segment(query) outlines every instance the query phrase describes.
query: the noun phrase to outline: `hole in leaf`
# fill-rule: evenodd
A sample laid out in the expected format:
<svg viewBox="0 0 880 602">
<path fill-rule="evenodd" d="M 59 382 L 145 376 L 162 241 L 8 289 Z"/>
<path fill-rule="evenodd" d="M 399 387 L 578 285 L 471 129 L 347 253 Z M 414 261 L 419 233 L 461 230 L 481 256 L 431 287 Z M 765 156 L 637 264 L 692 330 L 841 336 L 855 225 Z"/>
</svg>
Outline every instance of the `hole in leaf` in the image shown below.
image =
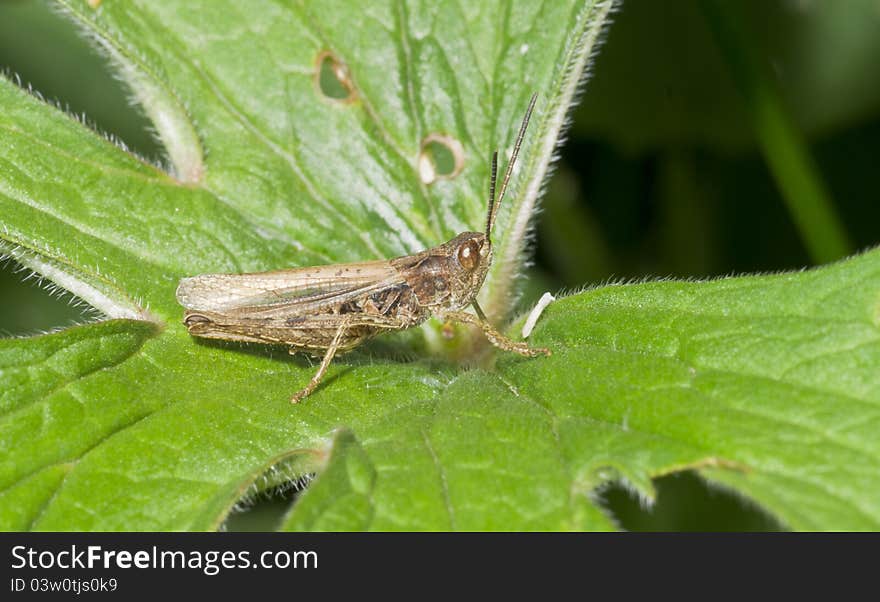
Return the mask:
<svg viewBox="0 0 880 602">
<path fill-rule="evenodd" d="M 354 85 L 347 66 L 336 58 L 330 51 L 320 53 L 317 59 L 317 86 L 323 96 L 333 101 L 345 103 L 353 102 L 355 95 Z"/>
<path fill-rule="evenodd" d="M 422 143 L 418 163 L 419 176 L 423 183 L 430 184 L 439 179 L 452 179 L 460 173 L 464 165 L 464 152 L 461 143 L 456 139 L 443 134 L 429 134 Z"/>
<path fill-rule="evenodd" d="M 604 504 L 621 528 L 632 531 L 777 531 L 786 530 L 784 526 L 753 503 L 727 489 L 721 488 L 705 481 L 691 470 L 654 479 L 657 495 L 655 503 L 646 509 L 635 494 L 619 483 L 613 484 L 603 491 L 602 497 Z"/>
</svg>

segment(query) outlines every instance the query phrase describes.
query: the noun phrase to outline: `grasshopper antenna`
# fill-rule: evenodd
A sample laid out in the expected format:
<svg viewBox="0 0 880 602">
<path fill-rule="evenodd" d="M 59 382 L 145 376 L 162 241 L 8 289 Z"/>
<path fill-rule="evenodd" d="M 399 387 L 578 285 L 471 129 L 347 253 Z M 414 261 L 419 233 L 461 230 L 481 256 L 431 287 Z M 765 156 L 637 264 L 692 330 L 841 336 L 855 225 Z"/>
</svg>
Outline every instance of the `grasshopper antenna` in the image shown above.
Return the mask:
<svg viewBox="0 0 880 602">
<path fill-rule="evenodd" d="M 486 236 L 489 240 L 493 220 L 495 201 L 495 193 L 497 173 L 497 164 L 498 152 L 497 150 L 492 153 L 491 168 L 489 195 L 486 229 Z"/>
<path fill-rule="evenodd" d="M 487 239 L 493 228 L 498 209 L 501 205 L 507 189 L 529 121 L 537 99 L 537 93 L 533 93 L 518 134 L 510 161 L 507 167 L 497 200 L 494 199 L 495 177 L 495 168 L 497 161 L 497 150 L 493 157 L 492 179 L 490 185 L 490 191 L 491 197 L 490 202 L 489 213 L 487 219 Z"/>
</svg>

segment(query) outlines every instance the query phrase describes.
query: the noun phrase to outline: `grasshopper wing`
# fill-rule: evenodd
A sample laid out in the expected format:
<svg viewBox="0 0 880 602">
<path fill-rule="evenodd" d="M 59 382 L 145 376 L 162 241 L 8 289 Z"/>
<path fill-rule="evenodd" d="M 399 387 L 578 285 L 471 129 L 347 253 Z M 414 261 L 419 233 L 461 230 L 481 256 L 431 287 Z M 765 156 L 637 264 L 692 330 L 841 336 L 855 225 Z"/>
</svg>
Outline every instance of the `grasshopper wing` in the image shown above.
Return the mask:
<svg viewBox="0 0 880 602">
<path fill-rule="evenodd" d="M 367 262 L 299 268 L 256 273 L 234 274 L 207 274 L 182 279 L 176 293 L 178 302 L 188 310 L 254 316 L 266 316 L 277 312 L 320 313 L 331 305 L 343 303 L 352 298 L 403 283 L 402 276 L 386 261 Z"/>
</svg>

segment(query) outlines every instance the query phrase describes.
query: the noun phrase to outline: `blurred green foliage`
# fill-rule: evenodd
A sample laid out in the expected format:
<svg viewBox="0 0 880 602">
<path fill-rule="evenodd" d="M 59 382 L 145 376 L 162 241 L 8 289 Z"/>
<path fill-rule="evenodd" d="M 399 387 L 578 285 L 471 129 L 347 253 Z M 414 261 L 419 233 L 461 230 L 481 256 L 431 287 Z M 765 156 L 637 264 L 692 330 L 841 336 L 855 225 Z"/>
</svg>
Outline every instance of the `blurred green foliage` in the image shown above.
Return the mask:
<svg viewBox="0 0 880 602">
<path fill-rule="evenodd" d="M 594 68 L 546 194 L 536 233 L 536 262 L 523 286 L 524 305 L 546 290 L 572 289 L 613 279 L 674 276 L 698 278 L 734 273 L 800 268 L 812 264 L 793 211 L 785 204 L 759 146 L 761 135 L 750 118 L 742 88 L 732 76 L 730 52 L 725 53 L 708 21 L 703 0 L 629 0 L 621 7 Z M 738 43 L 767 70 L 765 84 L 777 96 L 784 116 L 808 144 L 813 176 L 823 183 L 847 236 L 857 250 L 880 242 L 880 172 L 875 169 L 880 147 L 880 7 L 876 0 L 747 0 L 711 2 L 725 10 L 735 3 L 742 27 Z M 161 160 L 161 152 L 149 134 L 149 123 L 132 105 L 102 57 L 62 17 L 35 0 L 0 1 L 0 66 L 42 94 L 150 159 Z M 774 529 L 773 521 L 721 490 L 710 490 L 696 477 L 685 475 L 658 479 L 658 503 L 648 511 L 623 489 L 609 489 L 603 495 L 622 527 L 633 529 Z M 0 335 L 22 335 L 66 325 L 81 317 L 80 311 L 26 282 L 9 262 L 0 271 Z M 255 511 L 231 519 L 231 529 L 263 528 L 268 522 Z M 267 513 L 278 513 L 281 503 L 257 505 Z"/>
</svg>

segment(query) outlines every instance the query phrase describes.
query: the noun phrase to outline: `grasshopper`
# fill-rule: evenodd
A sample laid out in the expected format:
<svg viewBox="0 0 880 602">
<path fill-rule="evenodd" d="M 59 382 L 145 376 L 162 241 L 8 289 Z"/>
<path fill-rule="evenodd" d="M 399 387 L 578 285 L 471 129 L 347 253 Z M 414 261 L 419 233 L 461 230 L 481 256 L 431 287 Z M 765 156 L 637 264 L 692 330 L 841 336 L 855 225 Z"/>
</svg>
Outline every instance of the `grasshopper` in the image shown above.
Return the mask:
<svg viewBox="0 0 880 602">
<path fill-rule="evenodd" d="M 498 348 L 525 356 L 551 355 L 546 348 L 531 348 L 524 343 L 512 341 L 492 327 L 476 300 L 491 264 L 493 255 L 490 234 L 505 194 L 537 97 L 536 93 L 530 100 L 496 201 L 495 193 L 498 156 L 497 149 L 492 155 L 487 218 L 484 232 L 464 232 L 445 243 L 419 253 L 385 260 L 289 269 L 257 273 L 200 275 L 182 279 L 176 293 L 178 302 L 185 308 L 184 324 L 192 336 L 225 340 L 287 345 L 291 354 L 301 351 L 323 357 L 318 369 L 308 384 L 292 396 L 291 401 L 296 404 L 317 388 L 335 355 L 350 350 L 383 331 L 407 329 L 435 316 L 446 322 L 471 324 L 481 329 L 489 342 Z M 470 305 L 476 314 L 461 311 Z"/>
</svg>

